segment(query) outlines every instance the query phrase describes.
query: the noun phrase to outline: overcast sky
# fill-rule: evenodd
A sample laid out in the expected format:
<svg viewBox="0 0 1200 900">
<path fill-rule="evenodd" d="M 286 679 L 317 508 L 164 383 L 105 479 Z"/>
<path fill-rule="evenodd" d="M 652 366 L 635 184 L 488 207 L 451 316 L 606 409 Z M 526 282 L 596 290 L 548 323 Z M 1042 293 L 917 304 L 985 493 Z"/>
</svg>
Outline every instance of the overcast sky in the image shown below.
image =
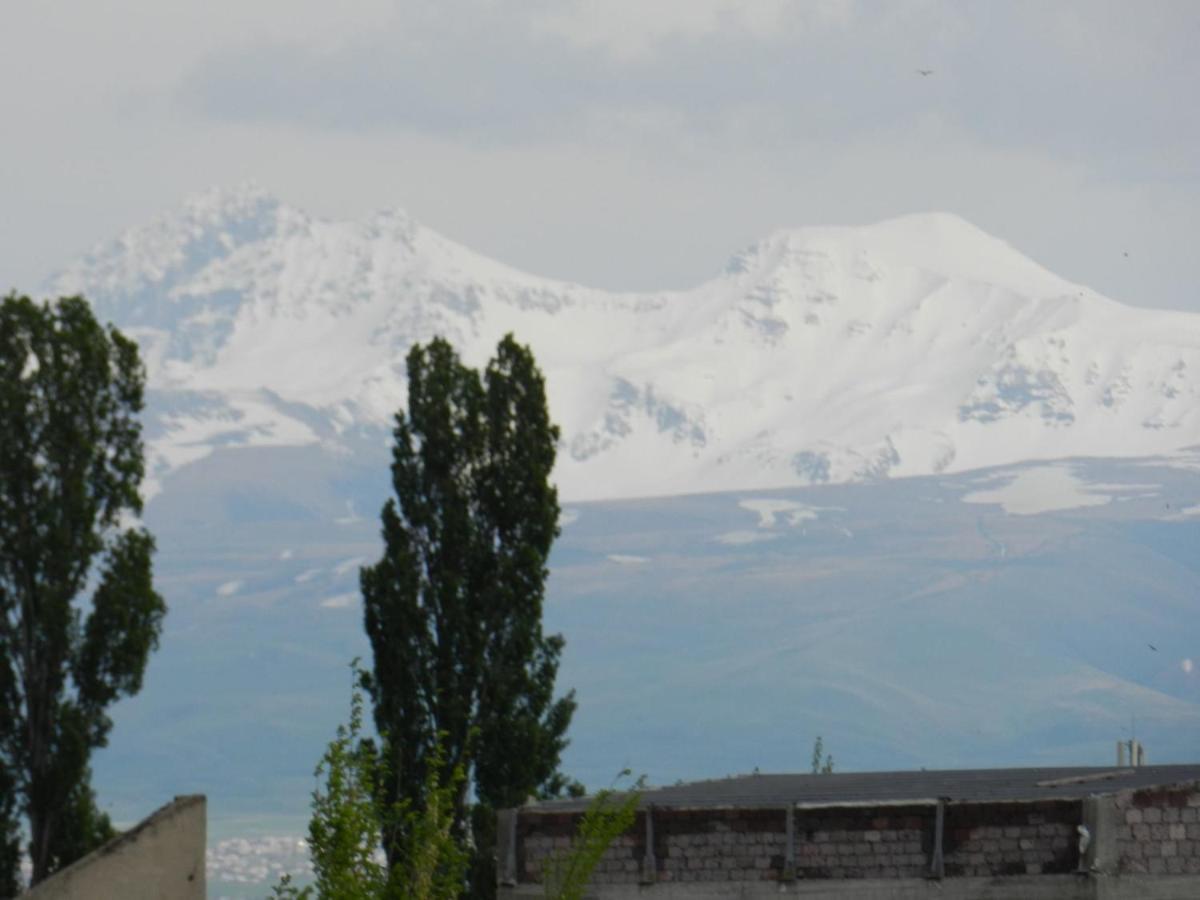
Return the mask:
<svg viewBox="0 0 1200 900">
<path fill-rule="evenodd" d="M 112 0 L 101 3 L 6 0 L 0 8 L 0 288 L 34 289 L 43 276 L 95 242 L 152 217 L 199 189 L 255 178 L 282 199 L 318 215 L 343 218 L 394 205 L 467 246 L 529 271 L 611 289 L 687 287 L 715 274 L 732 252 L 782 226 L 865 223 L 904 213 L 939 209 L 958 213 L 1064 275 L 1129 304 L 1200 309 L 1200 2 L 1165 2 L 757 0 Z"/>
</svg>

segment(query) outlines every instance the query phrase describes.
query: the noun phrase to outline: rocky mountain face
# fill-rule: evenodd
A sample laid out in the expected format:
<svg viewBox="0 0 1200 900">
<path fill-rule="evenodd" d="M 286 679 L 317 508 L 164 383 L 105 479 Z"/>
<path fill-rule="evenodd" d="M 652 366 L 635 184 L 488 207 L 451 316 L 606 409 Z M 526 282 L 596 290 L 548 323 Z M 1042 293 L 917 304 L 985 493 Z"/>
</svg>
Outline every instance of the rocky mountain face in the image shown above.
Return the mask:
<svg viewBox="0 0 1200 900">
<path fill-rule="evenodd" d="M 148 362 L 151 387 L 148 434 L 156 480 L 220 447 L 317 445 L 340 454 L 386 443 L 392 416 L 405 397 L 404 356 L 412 343 L 443 334 L 472 364 L 482 364 L 506 331 L 531 345 L 546 375 L 552 411 L 563 432 L 557 476 L 565 498 L 579 500 L 841 482 L 966 470 L 1024 460 L 1079 456 L 1145 456 L 1200 443 L 1200 316 L 1125 307 L 1056 276 L 961 219 L 945 214 L 913 215 L 862 228 L 812 228 L 778 232 L 733 257 L 719 275 L 692 290 L 616 294 L 531 276 L 475 254 L 394 211 L 357 222 L 325 222 L 280 202 L 254 186 L 198 194 L 177 210 L 96 248 L 45 284 L 46 294 L 84 293 L 102 315 L 138 337 Z"/>
</svg>

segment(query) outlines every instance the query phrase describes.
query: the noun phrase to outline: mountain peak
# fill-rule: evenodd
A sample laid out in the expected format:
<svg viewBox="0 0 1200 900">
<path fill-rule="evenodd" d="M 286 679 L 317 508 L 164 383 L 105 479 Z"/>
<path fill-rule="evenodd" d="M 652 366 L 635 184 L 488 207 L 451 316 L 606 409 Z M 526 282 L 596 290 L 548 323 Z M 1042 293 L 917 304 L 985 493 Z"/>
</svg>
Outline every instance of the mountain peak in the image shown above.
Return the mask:
<svg viewBox="0 0 1200 900">
<path fill-rule="evenodd" d="M 993 283 L 1030 294 L 1059 292 L 1069 287 L 1067 283 L 1006 242 L 956 214 L 945 212 L 928 212 L 892 218 L 858 229 L 862 240 L 881 256 L 965 279 Z"/>
<path fill-rule="evenodd" d="M 473 365 L 484 361 L 507 331 L 532 346 L 546 372 L 551 408 L 564 437 L 556 475 L 565 498 L 640 496 L 921 474 L 1078 455 L 1132 456 L 1168 452 L 1200 441 L 1200 316 L 1123 308 L 1063 281 L 1005 243 L 952 213 L 922 213 L 859 227 L 801 228 L 776 232 L 735 257 L 726 276 L 687 291 L 616 295 L 527 275 L 473 252 L 415 223 L 403 210 L 385 210 L 352 222 L 324 221 L 284 205 L 254 182 L 193 195 L 181 207 L 100 247 L 61 275 L 58 292 L 84 293 L 104 317 L 137 335 L 146 349 L 158 431 L 151 450 L 163 472 L 218 447 L 336 443 L 347 433 L 381 445 L 405 393 L 404 358 L 412 344 L 441 334 Z"/>
<path fill-rule="evenodd" d="M 228 187 L 211 187 L 188 196 L 181 205 L 181 216 L 197 222 L 220 223 L 244 222 L 249 219 L 258 219 L 275 211 L 281 204 L 260 182 L 249 179 Z"/>
<path fill-rule="evenodd" d="M 49 279 L 44 293 L 55 294 L 85 293 L 104 315 L 119 315 L 110 305 L 167 296 L 171 287 L 242 245 L 274 232 L 284 215 L 303 216 L 286 208 L 258 183 L 247 181 L 228 188 L 210 188 L 187 197 L 176 209 L 160 215 L 147 224 L 130 228 L 115 239 L 99 243 L 92 250 Z"/>
<path fill-rule="evenodd" d="M 761 274 L 784 267 L 812 267 L 823 260 L 850 267 L 864 277 L 872 278 L 882 270 L 919 269 L 935 275 L 998 286 L 1035 297 L 1062 294 L 1072 286 L 1003 241 L 956 214 L 945 212 L 926 212 L 900 216 L 864 226 L 821 226 L 779 230 L 733 257 L 725 270 L 732 274 Z"/>
<path fill-rule="evenodd" d="M 419 223 L 403 207 L 391 207 L 375 210 L 365 221 L 366 232 L 374 236 L 389 237 L 400 241 L 411 248 L 421 227 Z"/>
</svg>

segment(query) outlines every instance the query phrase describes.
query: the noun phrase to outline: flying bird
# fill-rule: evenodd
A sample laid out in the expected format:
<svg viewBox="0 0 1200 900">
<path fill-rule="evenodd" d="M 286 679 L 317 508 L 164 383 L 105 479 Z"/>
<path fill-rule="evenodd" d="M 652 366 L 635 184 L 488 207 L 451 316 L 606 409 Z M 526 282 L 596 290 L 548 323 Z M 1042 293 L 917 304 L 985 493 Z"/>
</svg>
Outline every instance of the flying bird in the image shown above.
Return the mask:
<svg viewBox="0 0 1200 900">
<path fill-rule="evenodd" d="M 1155 652 L 1158 652 L 1157 647 L 1152 644 L 1147 644 L 1148 648 Z"/>
<path fill-rule="evenodd" d="M 929 75 L 933 73 L 933 69 L 917 69 L 916 72 L 924 77 Z"/>
</svg>

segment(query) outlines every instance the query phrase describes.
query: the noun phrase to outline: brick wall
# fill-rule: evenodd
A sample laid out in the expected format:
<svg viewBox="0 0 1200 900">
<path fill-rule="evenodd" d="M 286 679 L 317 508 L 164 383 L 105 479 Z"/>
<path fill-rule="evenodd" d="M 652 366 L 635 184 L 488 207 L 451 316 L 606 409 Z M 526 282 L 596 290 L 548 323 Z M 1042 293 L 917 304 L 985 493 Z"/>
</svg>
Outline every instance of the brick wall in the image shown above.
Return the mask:
<svg viewBox="0 0 1200 900">
<path fill-rule="evenodd" d="M 1113 802 L 1118 812 L 1115 830 L 1118 872 L 1130 874 L 1200 874 L 1200 791 L 1195 784 L 1172 789 L 1126 792 L 1116 795 Z"/>
</svg>

